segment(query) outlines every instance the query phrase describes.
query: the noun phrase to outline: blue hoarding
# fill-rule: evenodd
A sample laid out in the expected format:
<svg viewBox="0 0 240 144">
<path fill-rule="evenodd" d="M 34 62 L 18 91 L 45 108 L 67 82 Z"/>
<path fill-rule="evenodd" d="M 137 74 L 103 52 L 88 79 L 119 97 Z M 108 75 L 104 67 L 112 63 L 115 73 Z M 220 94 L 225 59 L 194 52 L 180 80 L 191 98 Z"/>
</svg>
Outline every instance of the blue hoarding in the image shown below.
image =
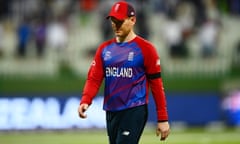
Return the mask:
<svg viewBox="0 0 240 144">
<path fill-rule="evenodd" d="M 23 95 L 2 95 L 0 98 L 0 130 L 8 130 L 31 129 L 58 129 L 81 128 L 105 128 L 105 113 L 102 109 L 103 98 L 102 96 L 98 96 L 94 99 L 93 103 L 87 112 L 88 118 L 86 119 L 80 119 L 78 116 L 77 109 L 79 105 L 80 99 L 79 94 L 36 94 L 27 95 L 21 94 Z M 170 122 L 177 122 L 179 121 L 184 122 L 189 125 L 204 125 L 210 122 L 220 121 L 223 120 L 221 103 L 222 103 L 221 97 L 216 93 L 166 93 L 167 99 L 169 118 Z M 149 117 L 148 122 L 156 122 L 156 118 L 155 105 L 152 96 L 150 96 L 149 103 Z"/>
</svg>

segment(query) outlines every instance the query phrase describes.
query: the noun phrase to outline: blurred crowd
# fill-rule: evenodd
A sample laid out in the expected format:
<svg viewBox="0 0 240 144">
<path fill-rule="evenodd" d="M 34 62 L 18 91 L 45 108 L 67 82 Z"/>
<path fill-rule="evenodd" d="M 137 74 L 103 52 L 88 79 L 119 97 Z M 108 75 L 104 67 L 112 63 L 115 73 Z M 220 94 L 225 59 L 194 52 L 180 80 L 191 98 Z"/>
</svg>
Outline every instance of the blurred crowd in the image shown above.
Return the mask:
<svg viewBox="0 0 240 144">
<path fill-rule="evenodd" d="M 71 23 L 75 15 L 83 22 L 77 26 L 84 29 L 85 21 L 94 14 L 98 14 L 100 37 L 99 36 L 100 41 L 108 39 L 112 37 L 111 25 L 103 18 L 107 15 L 110 5 L 117 0 L 9 0 L 0 2 L 0 57 L 4 57 L 4 52 L 7 46 L 5 45 L 4 38 L 9 31 L 14 31 L 16 42 L 14 53 L 13 55 L 22 58 L 26 57 L 30 48 L 34 48 L 36 52 L 36 57 L 44 57 L 47 48 L 52 48 L 60 51 L 69 46 L 69 37 L 74 30 Z M 199 56 L 206 58 L 217 56 L 217 50 L 219 42 L 219 37 L 222 27 L 222 22 L 221 18 L 223 15 L 232 16 L 239 20 L 240 12 L 240 0 L 223 0 L 219 1 L 215 0 L 126 0 L 134 4 L 137 12 L 137 21 L 138 19 L 136 30 L 139 35 L 147 39 L 152 39 L 151 26 L 152 28 L 151 22 L 150 22 L 152 15 L 164 15 L 166 21 L 162 28 L 162 36 L 166 44 L 168 53 L 171 58 L 182 58 L 189 57 L 189 47 L 188 42 L 193 36 L 198 38 L 199 44 L 201 48 Z M 236 47 L 236 52 L 240 53 L 239 43 Z"/>
</svg>

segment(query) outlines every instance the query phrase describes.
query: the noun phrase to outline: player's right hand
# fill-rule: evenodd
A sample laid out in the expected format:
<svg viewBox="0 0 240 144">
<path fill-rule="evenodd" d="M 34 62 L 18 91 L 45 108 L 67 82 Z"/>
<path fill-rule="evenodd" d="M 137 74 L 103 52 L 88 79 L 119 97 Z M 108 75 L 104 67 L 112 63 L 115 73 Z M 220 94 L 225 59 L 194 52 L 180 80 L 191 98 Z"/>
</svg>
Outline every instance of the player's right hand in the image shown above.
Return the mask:
<svg viewBox="0 0 240 144">
<path fill-rule="evenodd" d="M 80 104 L 78 108 L 78 113 L 80 118 L 86 118 L 87 116 L 85 113 L 86 109 L 87 110 L 89 106 L 90 105 L 86 104 L 82 103 L 84 104 Z"/>
</svg>

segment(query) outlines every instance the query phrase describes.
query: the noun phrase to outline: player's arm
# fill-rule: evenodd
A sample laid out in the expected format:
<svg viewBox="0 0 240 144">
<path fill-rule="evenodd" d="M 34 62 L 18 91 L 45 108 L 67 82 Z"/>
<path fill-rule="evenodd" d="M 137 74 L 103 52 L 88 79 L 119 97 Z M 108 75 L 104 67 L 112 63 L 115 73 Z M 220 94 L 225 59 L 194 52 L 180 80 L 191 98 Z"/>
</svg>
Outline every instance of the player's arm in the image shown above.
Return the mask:
<svg viewBox="0 0 240 144">
<path fill-rule="evenodd" d="M 102 64 L 101 53 L 101 49 L 99 48 L 90 67 L 87 78 L 86 82 L 84 86 L 81 100 L 80 105 L 78 109 L 79 116 L 82 118 L 85 118 L 86 116 L 84 113 L 91 104 L 93 99 L 97 94 L 102 82 L 104 75 Z"/>
<path fill-rule="evenodd" d="M 168 117 L 166 100 L 165 95 L 163 84 L 161 76 L 161 71 L 158 71 L 160 72 L 149 74 L 148 75 L 148 80 L 155 102 L 157 114 L 158 124 L 157 122 L 156 134 L 157 136 L 161 136 L 160 140 L 165 140 L 168 136 L 170 132 L 170 126 L 168 122 Z M 160 65 L 159 66 L 160 68 Z"/>
<path fill-rule="evenodd" d="M 148 81 L 150 87 L 152 92 L 156 107 L 158 121 L 162 122 L 164 121 L 168 121 L 167 107 L 164 89 L 161 74 L 160 59 L 158 55 L 156 50 L 153 45 L 149 44 L 146 46 L 147 48 L 145 52 L 143 50 L 144 56 L 144 65 L 146 70 L 146 74 Z"/>
<path fill-rule="evenodd" d="M 161 122 L 168 121 L 168 118 L 167 107 L 165 95 L 163 84 L 160 71 L 154 74 L 148 74 L 148 81 L 152 92 L 156 107 L 157 114 L 157 118 L 158 122 Z"/>
<path fill-rule="evenodd" d="M 167 104 L 166 101 L 164 89 L 161 74 L 160 59 L 154 47 L 150 45 L 149 49 L 148 47 L 148 51 L 145 55 L 145 60 L 144 64 L 145 64 L 148 82 L 150 86 L 152 92 L 156 107 L 158 123 L 157 124 L 156 134 L 157 136 L 161 135 L 161 136 L 160 140 L 164 140 L 168 137 L 170 130 L 170 126 L 168 122 Z"/>
</svg>

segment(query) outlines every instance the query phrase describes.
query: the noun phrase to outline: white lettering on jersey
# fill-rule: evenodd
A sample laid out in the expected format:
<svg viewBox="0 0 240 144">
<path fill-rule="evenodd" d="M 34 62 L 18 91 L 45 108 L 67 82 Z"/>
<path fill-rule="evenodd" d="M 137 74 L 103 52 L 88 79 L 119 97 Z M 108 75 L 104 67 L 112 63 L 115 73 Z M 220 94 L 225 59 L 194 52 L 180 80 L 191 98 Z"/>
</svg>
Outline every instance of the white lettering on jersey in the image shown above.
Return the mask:
<svg viewBox="0 0 240 144">
<path fill-rule="evenodd" d="M 160 59 L 158 59 L 156 63 L 156 65 L 160 65 Z"/>
<path fill-rule="evenodd" d="M 119 77 L 128 78 L 132 78 L 133 74 L 133 72 L 132 68 L 125 68 L 111 67 L 106 67 L 106 77 Z"/>
</svg>

